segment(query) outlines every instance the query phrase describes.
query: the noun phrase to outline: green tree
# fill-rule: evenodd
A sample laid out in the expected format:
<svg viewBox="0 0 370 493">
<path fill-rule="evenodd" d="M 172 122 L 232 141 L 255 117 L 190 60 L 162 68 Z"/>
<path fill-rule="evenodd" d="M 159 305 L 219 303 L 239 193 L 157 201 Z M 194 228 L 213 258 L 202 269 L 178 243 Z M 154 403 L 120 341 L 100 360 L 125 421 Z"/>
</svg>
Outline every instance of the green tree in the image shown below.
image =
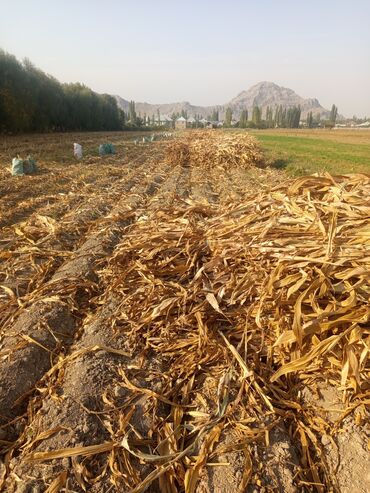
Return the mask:
<svg viewBox="0 0 370 493">
<path fill-rule="evenodd" d="M 309 113 L 308 111 L 307 117 L 307 121 L 306 119 L 307 125 L 308 128 L 313 128 L 313 118 L 312 111 L 310 111 Z"/>
<path fill-rule="evenodd" d="M 136 123 L 136 118 L 137 118 L 135 106 L 135 103 L 132 99 L 129 104 L 129 120 L 132 125 L 135 125 Z"/>
<path fill-rule="evenodd" d="M 248 111 L 246 110 L 242 110 L 240 116 L 239 123 L 239 127 L 241 128 L 245 128 L 247 127 L 248 117 Z"/>
<path fill-rule="evenodd" d="M 117 130 L 127 127 L 128 121 L 136 127 L 141 125 L 141 119 L 136 116 L 134 101 L 130 102 L 128 115 L 118 108 L 115 98 L 107 94 L 97 94 L 88 87 L 80 83 L 62 84 L 54 78 L 36 67 L 27 59 L 20 63 L 15 57 L 0 49 L 0 132 L 16 132 L 94 130 Z"/>
<path fill-rule="evenodd" d="M 256 106 L 253 107 L 252 114 L 252 122 L 257 126 L 255 127 L 260 127 L 262 118 L 261 119 L 262 113 L 262 111 L 260 107 L 256 105 Z"/>
<path fill-rule="evenodd" d="M 273 128 L 274 124 L 273 111 L 272 107 L 268 106 L 267 105 L 266 112 L 266 124 L 267 128 Z"/>
<path fill-rule="evenodd" d="M 119 118 L 121 129 L 125 129 L 126 125 L 126 115 L 124 111 L 125 110 L 119 109 Z"/>
<path fill-rule="evenodd" d="M 331 110 L 330 114 L 330 118 L 329 119 L 332 125 L 334 126 L 336 122 L 337 117 L 338 109 L 335 104 L 333 104 Z"/>
<path fill-rule="evenodd" d="M 285 126 L 288 128 L 297 128 L 299 127 L 301 111 L 300 106 L 294 106 L 287 109 L 286 116 Z"/>
<path fill-rule="evenodd" d="M 286 128 L 287 126 L 287 109 L 285 107 L 282 109 L 281 118 L 281 126 L 282 128 Z"/>
<path fill-rule="evenodd" d="M 212 121 L 218 122 L 219 120 L 219 111 L 216 109 L 214 109 L 209 119 Z"/>
<path fill-rule="evenodd" d="M 232 110 L 229 106 L 226 110 L 225 114 L 225 118 L 224 125 L 226 127 L 231 127 L 232 117 Z"/>
</svg>

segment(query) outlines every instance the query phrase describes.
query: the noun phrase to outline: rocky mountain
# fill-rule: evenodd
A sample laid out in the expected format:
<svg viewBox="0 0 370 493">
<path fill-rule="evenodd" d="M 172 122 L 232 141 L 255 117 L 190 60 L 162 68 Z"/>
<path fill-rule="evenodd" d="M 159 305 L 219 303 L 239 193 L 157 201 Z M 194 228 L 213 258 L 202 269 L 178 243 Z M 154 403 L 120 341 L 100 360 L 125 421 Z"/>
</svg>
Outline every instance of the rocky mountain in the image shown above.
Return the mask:
<svg viewBox="0 0 370 493">
<path fill-rule="evenodd" d="M 311 98 L 305 99 L 300 96 L 291 89 L 280 86 L 272 82 L 263 81 L 242 92 L 230 101 L 222 105 L 210 106 L 195 106 L 187 102 L 182 102 L 163 104 L 154 104 L 135 102 L 137 113 L 144 114 L 151 116 L 158 113 L 171 115 L 173 113 L 179 113 L 183 110 L 187 112 L 188 116 L 193 116 L 198 114 L 206 118 L 215 110 L 218 110 L 221 120 L 224 116 L 225 112 L 229 106 L 233 112 L 233 118 L 238 119 L 242 110 L 247 109 L 251 116 L 253 107 L 257 105 L 262 108 L 262 113 L 264 116 L 267 106 L 274 107 L 279 106 L 288 107 L 300 105 L 302 112 L 301 117 L 306 118 L 308 112 L 312 111 L 313 115 L 320 114 L 322 118 L 327 118 L 330 112 L 321 106 L 319 102 L 316 98 Z M 121 97 L 115 96 L 119 107 L 126 111 L 128 110 L 129 102 Z"/>
<path fill-rule="evenodd" d="M 246 107 L 250 112 L 254 106 L 262 107 L 263 115 L 268 105 L 273 108 L 280 105 L 284 107 L 296 106 L 300 105 L 302 112 L 304 118 L 310 110 L 314 115 L 319 114 L 326 117 L 330 112 L 321 106 L 319 102 L 316 98 L 311 98 L 305 99 L 300 96 L 291 89 L 283 87 L 271 82 L 260 82 L 246 91 L 241 92 L 238 96 L 230 101 L 228 105 L 238 114 Z"/>
</svg>

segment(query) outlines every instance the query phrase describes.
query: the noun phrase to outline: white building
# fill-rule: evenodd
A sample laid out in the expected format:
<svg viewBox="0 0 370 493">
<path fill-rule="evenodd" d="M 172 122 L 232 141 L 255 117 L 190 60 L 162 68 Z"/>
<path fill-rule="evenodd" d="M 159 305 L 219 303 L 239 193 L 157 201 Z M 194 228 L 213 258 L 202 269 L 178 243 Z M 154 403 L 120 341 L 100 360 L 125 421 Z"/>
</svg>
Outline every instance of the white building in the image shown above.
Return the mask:
<svg viewBox="0 0 370 493">
<path fill-rule="evenodd" d="M 187 120 L 183 117 L 179 117 L 175 122 L 175 128 L 178 129 L 186 129 L 187 127 Z"/>
</svg>

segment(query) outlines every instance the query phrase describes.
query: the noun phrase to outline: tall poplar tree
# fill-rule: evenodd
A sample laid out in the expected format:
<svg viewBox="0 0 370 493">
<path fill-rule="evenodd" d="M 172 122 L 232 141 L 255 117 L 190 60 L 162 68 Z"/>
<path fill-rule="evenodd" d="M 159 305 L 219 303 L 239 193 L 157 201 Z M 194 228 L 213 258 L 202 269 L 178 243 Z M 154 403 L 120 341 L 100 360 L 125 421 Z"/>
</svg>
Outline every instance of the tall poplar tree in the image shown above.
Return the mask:
<svg viewBox="0 0 370 493">
<path fill-rule="evenodd" d="M 252 121 L 258 128 L 261 124 L 262 114 L 262 111 L 260 107 L 256 105 L 256 106 L 253 107 L 252 114 Z"/>
<path fill-rule="evenodd" d="M 224 124 L 226 127 L 230 127 L 231 126 L 232 118 L 232 110 L 229 106 L 226 110 L 225 116 L 225 120 Z"/>
<path fill-rule="evenodd" d="M 338 109 L 335 104 L 333 104 L 331 109 L 330 116 L 330 122 L 334 125 L 335 125 L 337 117 Z"/>
</svg>

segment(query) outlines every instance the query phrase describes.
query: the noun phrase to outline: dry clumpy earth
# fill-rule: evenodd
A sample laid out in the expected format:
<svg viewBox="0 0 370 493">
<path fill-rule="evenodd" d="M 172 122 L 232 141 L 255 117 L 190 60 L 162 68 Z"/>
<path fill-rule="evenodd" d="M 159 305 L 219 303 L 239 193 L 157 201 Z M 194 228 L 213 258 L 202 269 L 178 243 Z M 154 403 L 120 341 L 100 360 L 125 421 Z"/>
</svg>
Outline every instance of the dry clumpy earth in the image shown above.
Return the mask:
<svg viewBox="0 0 370 493">
<path fill-rule="evenodd" d="M 92 154 L 79 164 L 62 155 L 67 141 L 78 141 L 76 136 L 48 136 L 49 153 L 39 157 L 39 175 L 11 178 L 6 168 L 8 158 L 17 147 L 31 148 L 42 141 L 7 140 L 1 152 L 0 322 L 0 491 L 16 493 L 65 492 L 192 492 L 196 493 L 273 492 L 370 492 L 369 413 L 370 392 L 368 358 L 370 313 L 368 279 L 370 256 L 368 234 L 370 177 L 306 178 L 290 183 L 282 172 L 250 166 L 236 167 L 178 165 L 167 158 L 165 138 L 149 144 L 134 145 L 130 134 L 114 134 L 117 155 L 101 159 L 92 152 L 105 135 L 83 135 Z M 48 155 L 58 156 L 49 163 Z"/>
</svg>

